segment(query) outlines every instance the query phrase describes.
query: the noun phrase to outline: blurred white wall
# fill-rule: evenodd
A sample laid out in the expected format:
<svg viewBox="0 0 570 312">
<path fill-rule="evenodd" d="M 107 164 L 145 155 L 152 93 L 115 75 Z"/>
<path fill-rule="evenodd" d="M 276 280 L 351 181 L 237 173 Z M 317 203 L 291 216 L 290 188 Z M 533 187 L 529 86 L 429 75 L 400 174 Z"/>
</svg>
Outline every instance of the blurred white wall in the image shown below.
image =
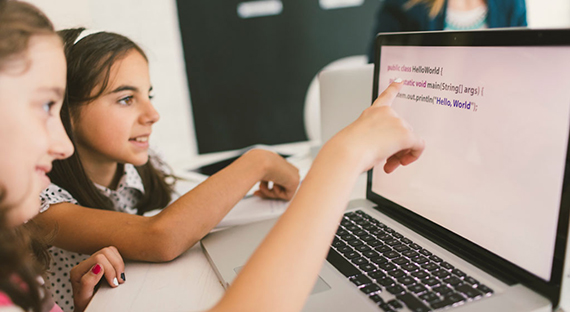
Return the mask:
<svg viewBox="0 0 570 312">
<path fill-rule="evenodd" d="M 570 27 L 570 1 L 566 0 L 526 0 L 527 10 L 527 19 L 529 27 L 534 28 L 553 28 Z"/>
<path fill-rule="evenodd" d="M 151 143 L 153 149 L 157 151 L 175 168 L 183 168 L 197 153 L 193 122 L 191 116 L 190 101 L 181 42 L 178 24 L 175 0 L 28 0 L 42 9 L 53 21 L 57 29 L 83 26 L 88 28 L 117 32 L 127 36 L 141 45 L 149 56 L 151 77 L 155 92 L 154 103 L 162 118 L 154 127 Z M 527 0 L 528 20 L 529 26 L 534 28 L 557 27 L 570 27 L 570 0 Z"/>
</svg>

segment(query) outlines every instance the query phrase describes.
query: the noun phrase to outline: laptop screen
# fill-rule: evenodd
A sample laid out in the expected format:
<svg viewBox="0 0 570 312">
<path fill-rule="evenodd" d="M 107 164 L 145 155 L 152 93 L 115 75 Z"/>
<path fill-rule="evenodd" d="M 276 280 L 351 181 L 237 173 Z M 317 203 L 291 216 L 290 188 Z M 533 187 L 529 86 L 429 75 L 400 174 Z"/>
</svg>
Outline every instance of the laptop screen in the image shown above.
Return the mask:
<svg viewBox="0 0 570 312">
<path fill-rule="evenodd" d="M 420 160 L 389 175 L 385 174 L 380 166 L 373 169 L 371 191 L 468 240 L 547 281 L 551 278 L 568 143 L 570 107 L 570 46 L 427 46 L 392 45 L 381 47 L 377 80 L 379 93 L 393 80 L 401 77 L 405 84 L 393 104 L 394 110 L 407 121 L 426 142 L 426 148 Z"/>
</svg>

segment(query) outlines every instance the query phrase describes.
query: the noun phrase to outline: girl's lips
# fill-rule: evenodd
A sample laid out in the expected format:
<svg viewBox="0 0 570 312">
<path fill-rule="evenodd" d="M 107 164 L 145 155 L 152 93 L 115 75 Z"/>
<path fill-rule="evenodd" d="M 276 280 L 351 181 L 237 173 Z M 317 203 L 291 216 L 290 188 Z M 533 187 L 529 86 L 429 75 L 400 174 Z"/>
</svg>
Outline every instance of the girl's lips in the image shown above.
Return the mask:
<svg viewBox="0 0 570 312">
<path fill-rule="evenodd" d="M 145 136 L 140 136 L 129 139 L 129 142 L 136 146 L 140 148 L 148 148 L 149 146 L 149 141 L 148 143 L 149 137 L 148 135 L 143 135 Z"/>
<path fill-rule="evenodd" d="M 129 138 L 129 141 L 146 142 L 148 142 L 150 136 L 150 132 L 149 134 L 145 134 Z"/>
<path fill-rule="evenodd" d="M 47 173 L 51 171 L 51 168 L 47 166 L 39 166 L 37 167 L 36 168 L 36 172 L 42 181 L 44 183 L 42 183 L 44 188 L 48 186 L 51 182 L 50 178 L 47 175 Z"/>
</svg>

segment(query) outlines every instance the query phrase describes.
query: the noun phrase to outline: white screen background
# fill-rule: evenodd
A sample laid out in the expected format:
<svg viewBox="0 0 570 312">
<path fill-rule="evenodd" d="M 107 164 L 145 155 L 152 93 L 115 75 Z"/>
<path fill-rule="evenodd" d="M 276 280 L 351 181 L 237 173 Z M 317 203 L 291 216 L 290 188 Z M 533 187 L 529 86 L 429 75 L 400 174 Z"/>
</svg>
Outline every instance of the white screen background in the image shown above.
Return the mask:
<svg viewBox="0 0 570 312">
<path fill-rule="evenodd" d="M 389 175 L 384 173 L 381 166 L 374 168 L 372 191 L 428 219 L 508 260 L 546 280 L 550 279 L 568 139 L 570 108 L 570 48 L 564 47 L 411 47 L 383 46 L 381 54 L 379 84 L 379 92 L 383 91 L 392 79 L 401 78 L 407 81 L 401 91 L 401 96 L 409 94 L 471 102 L 470 109 L 452 107 L 398 97 L 393 104 L 395 111 L 406 120 L 426 142 L 426 148 L 420 160 Z M 478 94 L 458 93 L 424 87 L 424 83 L 443 83 L 478 88 Z M 439 74 L 410 72 L 403 67 L 426 66 L 441 69 Z"/>
</svg>

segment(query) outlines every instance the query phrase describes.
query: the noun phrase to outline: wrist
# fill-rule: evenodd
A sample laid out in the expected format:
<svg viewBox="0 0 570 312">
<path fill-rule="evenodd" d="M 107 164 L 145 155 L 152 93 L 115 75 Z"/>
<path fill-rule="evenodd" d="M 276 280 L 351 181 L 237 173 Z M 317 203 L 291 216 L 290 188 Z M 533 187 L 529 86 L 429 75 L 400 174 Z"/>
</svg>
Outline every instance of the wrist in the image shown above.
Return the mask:
<svg viewBox="0 0 570 312">
<path fill-rule="evenodd" d="M 357 175 L 367 170 L 365 165 L 366 161 L 367 153 L 359 150 L 353 145 L 337 138 L 333 138 L 324 144 L 315 161 L 319 158 L 326 158 L 328 163 L 334 163 L 335 165 L 341 165 L 355 172 Z"/>
<path fill-rule="evenodd" d="M 316 180 L 318 185 L 326 185 L 327 191 L 335 195 L 341 202 L 344 196 L 349 196 L 350 192 L 358 177 L 363 171 L 357 154 L 347 148 L 327 143 L 323 146 L 321 150 L 314 160 L 308 173 L 304 180 L 302 190 L 304 186 L 314 184 Z"/>
<path fill-rule="evenodd" d="M 270 170 L 271 166 L 271 160 L 269 156 L 268 158 L 270 152 L 264 150 L 258 149 L 252 149 L 243 154 L 242 158 L 247 161 L 247 162 L 257 177 L 257 181 L 264 180 Z"/>
</svg>

